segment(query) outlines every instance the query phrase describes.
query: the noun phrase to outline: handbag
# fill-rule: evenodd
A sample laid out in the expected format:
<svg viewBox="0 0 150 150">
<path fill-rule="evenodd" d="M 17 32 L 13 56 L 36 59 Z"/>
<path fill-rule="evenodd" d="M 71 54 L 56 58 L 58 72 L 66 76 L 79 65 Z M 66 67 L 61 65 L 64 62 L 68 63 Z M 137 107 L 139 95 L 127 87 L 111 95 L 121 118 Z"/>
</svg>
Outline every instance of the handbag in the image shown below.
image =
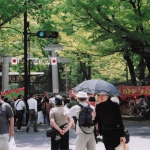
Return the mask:
<svg viewBox="0 0 150 150">
<path fill-rule="evenodd" d="M 49 127 L 51 128 L 47 129 L 46 134 L 47 137 L 55 137 L 58 131 L 54 128 L 53 127 Z"/>
<path fill-rule="evenodd" d="M 129 150 L 129 148 L 125 143 L 121 142 L 120 143 L 115 149 L 116 150 Z"/>
<path fill-rule="evenodd" d="M 16 145 L 14 137 L 9 137 L 8 146 L 9 144 L 9 150 L 16 150 Z"/>
<path fill-rule="evenodd" d="M 125 133 L 126 143 L 125 141 L 126 144 L 129 143 L 130 139 L 130 134 L 128 130 L 125 130 L 124 133 Z"/>
</svg>

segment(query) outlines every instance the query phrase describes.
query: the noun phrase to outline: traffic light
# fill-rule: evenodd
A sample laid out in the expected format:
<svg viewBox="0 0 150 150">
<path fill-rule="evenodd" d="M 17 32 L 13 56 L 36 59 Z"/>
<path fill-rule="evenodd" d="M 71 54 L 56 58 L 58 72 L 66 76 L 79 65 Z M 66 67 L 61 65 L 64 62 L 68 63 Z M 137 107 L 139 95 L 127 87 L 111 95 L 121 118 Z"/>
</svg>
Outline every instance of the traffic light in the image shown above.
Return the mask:
<svg viewBox="0 0 150 150">
<path fill-rule="evenodd" d="M 37 34 L 38 37 L 41 38 L 57 38 L 58 36 L 58 32 L 54 31 L 49 32 L 47 31 L 38 31 Z"/>
</svg>

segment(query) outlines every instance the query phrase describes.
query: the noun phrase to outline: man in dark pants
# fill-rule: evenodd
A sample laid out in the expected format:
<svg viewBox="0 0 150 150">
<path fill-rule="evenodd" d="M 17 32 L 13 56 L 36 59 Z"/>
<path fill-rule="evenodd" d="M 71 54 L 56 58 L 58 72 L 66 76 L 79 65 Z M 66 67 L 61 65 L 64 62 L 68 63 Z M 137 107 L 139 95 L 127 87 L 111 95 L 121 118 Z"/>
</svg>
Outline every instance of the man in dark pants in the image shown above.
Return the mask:
<svg viewBox="0 0 150 150">
<path fill-rule="evenodd" d="M 15 106 L 15 112 L 17 116 L 18 121 L 17 122 L 17 132 L 23 131 L 21 129 L 23 117 L 23 114 L 26 109 L 26 108 L 25 104 L 23 100 L 23 96 L 22 95 L 18 95 L 18 99 L 19 100 L 15 101 L 14 108 Z"/>
<path fill-rule="evenodd" d="M 58 99 L 56 96 L 55 100 L 55 104 L 56 106 L 50 110 L 50 115 L 49 113 L 50 118 L 50 122 L 52 126 L 56 129 L 58 133 L 57 134 L 55 137 L 51 137 L 51 150 L 69 150 L 69 130 L 72 125 L 73 122 L 72 119 L 65 116 L 64 113 L 68 111 L 67 108 L 63 107 L 63 101 L 61 96 L 60 95 Z"/>
<path fill-rule="evenodd" d="M 38 117 L 37 106 L 37 100 L 35 98 L 35 94 L 31 93 L 31 98 L 27 101 L 29 108 L 29 118 L 26 130 L 26 132 L 29 132 L 30 127 L 32 122 L 34 122 L 34 132 L 38 132 L 37 127 L 37 117 L 38 119 L 37 115 Z"/>
</svg>

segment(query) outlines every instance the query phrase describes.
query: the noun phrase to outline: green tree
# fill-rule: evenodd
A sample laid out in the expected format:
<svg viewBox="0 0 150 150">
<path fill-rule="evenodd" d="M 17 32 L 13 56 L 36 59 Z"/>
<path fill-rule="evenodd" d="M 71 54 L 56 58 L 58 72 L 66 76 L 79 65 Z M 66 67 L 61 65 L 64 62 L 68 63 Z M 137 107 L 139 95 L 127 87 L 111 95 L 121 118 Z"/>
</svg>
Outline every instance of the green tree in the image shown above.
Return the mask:
<svg viewBox="0 0 150 150">
<path fill-rule="evenodd" d="M 130 1 L 122 0 L 123 1 L 117 0 L 106 0 L 108 1 L 103 0 L 99 1 L 95 0 L 89 1 L 85 0 L 79 1 L 67 0 L 63 0 L 60 2 L 55 2 L 56 6 L 54 10 L 59 16 L 63 20 L 62 24 L 65 32 L 71 34 L 71 27 L 73 26 L 76 32 L 81 28 L 86 32 L 91 34 L 90 39 L 93 45 L 97 46 L 99 53 L 106 55 L 111 55 L 117 52 L 123 53 L 123 57 L 127 62 L 131 77 L 133 86 L 137 84 L 135 70 L 134 71 L 135 66 L 134 59 L 131 58 L 134 57 L 127 54 L 137 55 L 141 56 L 145 62 L 145 64 L 150 72 L 149 51 L 149 17 L 148 13 L 150 10 L 149 5 L 149 1 L 143 0 L 128 0 Z M 111 39 L 111 47 L 101 45 L 104 43 L 109 44 Z M 139 73 L 143 73 L 142 69 Z M 141 74 L 141 78 L 145 78 Z"/>
</svg>

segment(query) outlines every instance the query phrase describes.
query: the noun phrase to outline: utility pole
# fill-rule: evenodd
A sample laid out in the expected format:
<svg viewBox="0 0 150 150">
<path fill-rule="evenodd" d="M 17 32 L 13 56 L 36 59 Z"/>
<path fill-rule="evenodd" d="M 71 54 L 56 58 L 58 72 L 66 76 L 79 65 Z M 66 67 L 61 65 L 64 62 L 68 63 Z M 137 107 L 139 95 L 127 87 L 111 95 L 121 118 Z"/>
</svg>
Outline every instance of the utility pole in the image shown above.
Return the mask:
<svg viewBox="0 0 150 150">
<path fill-rule="evenodd" d="M 36 36 L 40 38 L 49 38 L 56 39 L 58 37 L 59 33 L 56 31 L 49 31 L 51 32 L 43 31 L 39 31 L 36 33 L 28 33 L 29 23 L 27 20 L 27 4 L 28 0 L 25 0 L 24 5 L 24 6 L 26 9 L 24 13 L 24 97 L 25 101 L 27 101 L 27 97 L 29 92 L 29 82 L 28 78 L 29 80 L 28 69 L 28 54 L 27 56 L 28 52 L 28 35 L 32 36 Z"/>
<path fill-rule="evenodd" d="M 29 26 L 29 22 L 27 20 L 27 8 L 24 13 L 24 97 L 25 101 L 27 101 L 28 89 L 28 70 L 27 63 L 28 65 L 27 58 L 27 49 L 28 51 L 27 44 L 27 39 L 28 41 L 27 36 L 27 32 L 28 34 L 27 30 Z M 27 1 L 25 0 L 24 6 L 26 7 L 27 5 Z"/>
</svg>

